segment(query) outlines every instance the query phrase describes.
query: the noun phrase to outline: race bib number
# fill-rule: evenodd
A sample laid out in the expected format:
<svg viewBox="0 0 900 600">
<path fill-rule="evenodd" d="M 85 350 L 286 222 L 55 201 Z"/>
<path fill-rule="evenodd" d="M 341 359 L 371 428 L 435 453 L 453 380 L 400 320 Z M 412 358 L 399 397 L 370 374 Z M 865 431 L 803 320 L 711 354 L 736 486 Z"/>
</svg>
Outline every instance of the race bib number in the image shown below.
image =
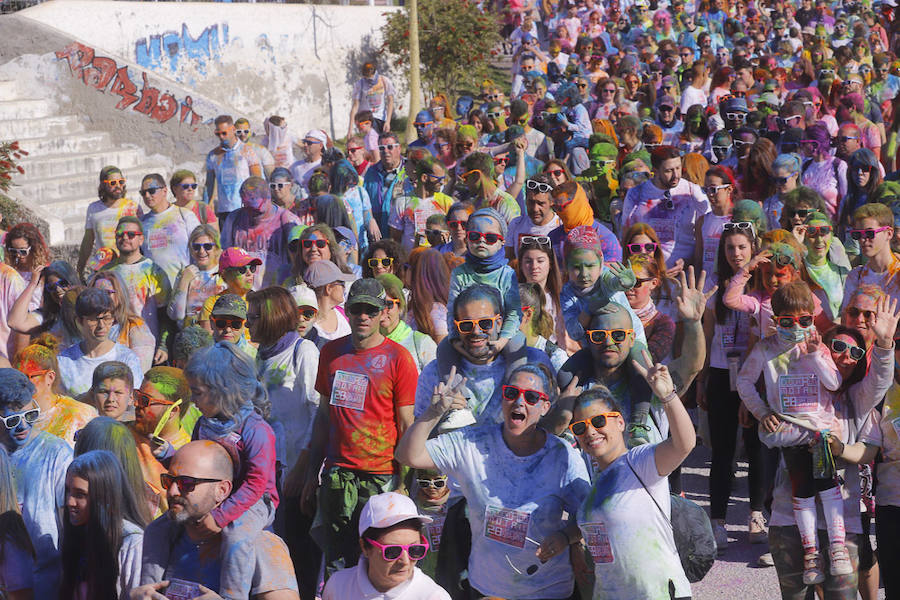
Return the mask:
<svg viewBox="0 0 900 600">
<path fill-rule="evenodd" d="M 425 209 L 418 208 L 413 211 L 415 229 L 415 233 L 420 234 L 424 234 L 426 227 L 426 222 L 429 215 Z"/>
<path fill-rule="evenodd" d="M 524 548 L 526 540 L 530 518 L 530 513 L 494 506 L 487 506 L 485 513 L 485 524 L 484 537 L 517 548 Z"/>
<path fill-rule="evenodd" d="M 341 370 L 337 370 L 333 381 L 330 405 L 360 411 L 364 410 L 365 399 L 368 384 L 368 380 L 367 376 L 360 374 Z"/>
<path fill-rule="evenodd" d="M 891 421 L 892 426 L 896 435 L 900 438 L 900 417 L 897 417 Z"/>
<path fill-rule="evenodd" d="M 722 331 L 722 343 L 723 349 L 727 349 L 726 350 L 735 348 L 736 342 L 736 337 L 734 331 Z"/>
<path fill-rule="evenodd" d="M 595 564 L 609 564 L 614 562 L 614 558 L 609 537 L 604 522 L 582 524 L 581 527 L 586 544 L 594 560 Z"/>
<path fill-rule="evenodd" d="M 159 229 L 150 233 L 148 243 L 149 249 L 158 249 L 165 248 L 169 242 L 169 235 L 165 229 Z"/>
<path fill-rule="evenodd" d="M 801 375 L 779 375 L 778 386 L 782 412 L 786 414 L 811 414 L 817 412 L 819 408 L 819 383 L 816 374 L 805 374 Z"/>
</svg>

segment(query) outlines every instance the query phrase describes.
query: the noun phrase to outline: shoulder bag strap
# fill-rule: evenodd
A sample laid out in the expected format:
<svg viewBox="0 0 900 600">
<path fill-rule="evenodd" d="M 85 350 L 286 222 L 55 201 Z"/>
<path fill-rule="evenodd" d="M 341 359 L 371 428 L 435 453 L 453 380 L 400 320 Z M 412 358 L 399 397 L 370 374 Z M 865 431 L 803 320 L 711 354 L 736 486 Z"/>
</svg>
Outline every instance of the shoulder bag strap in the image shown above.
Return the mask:
<svg viewBox="0 0 900 600">
<path fill-rule="evenodd" d="M 630 460 L 630 456 L 626 455 L 626 462 L 629 468 L 637 479 L 643 488 L 651 498 L 653 502 L 656 506 L 666 521 L 673 530 L 674 532 L 674 527 L 669 517 L 665 513 L 655 498 L 644 483 L 632 465 Z"/>
</svg>

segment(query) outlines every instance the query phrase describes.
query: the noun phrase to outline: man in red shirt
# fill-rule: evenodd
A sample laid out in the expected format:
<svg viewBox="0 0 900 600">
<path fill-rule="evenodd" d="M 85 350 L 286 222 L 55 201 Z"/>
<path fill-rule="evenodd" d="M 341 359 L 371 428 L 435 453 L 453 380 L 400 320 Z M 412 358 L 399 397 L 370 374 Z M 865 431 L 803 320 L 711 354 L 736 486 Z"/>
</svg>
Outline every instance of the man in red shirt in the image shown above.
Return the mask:
<svg viewBox="0 0 900 600">
<path fill-rule="evenodd" d="M 353 282 L 345 306 L 352 334 L 328 343 L 321 349 L 316 387 L 321 399 L 309 451 L 309 464 L 303 496 L 303 506 L 310 511 L 313 495 L 317 493 L 318 506 L 312 534 L 326 555 L 326 576 L 338 569 L 355 565 L 361 555 L 356 536 L 360 511 L 370 497 L 399 487 L 399 465 L 393 461 L 395 446 L 407 428 L 412 424 L 417 376 L 416 364 L 406 349 L 383 336 L 380 330 L 382 312 L 389 303 L 381 283 L 370 277 Z"/>
</svg>

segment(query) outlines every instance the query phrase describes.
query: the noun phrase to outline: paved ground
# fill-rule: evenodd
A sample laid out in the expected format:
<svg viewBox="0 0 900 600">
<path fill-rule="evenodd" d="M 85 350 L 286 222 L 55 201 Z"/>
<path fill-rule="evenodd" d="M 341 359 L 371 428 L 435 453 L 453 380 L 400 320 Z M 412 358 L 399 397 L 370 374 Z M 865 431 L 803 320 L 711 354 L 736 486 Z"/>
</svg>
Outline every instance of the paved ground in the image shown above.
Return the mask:
<svg viewBox="0 0 900 600">
<path fill-rule="evenodd" d="M 729 545 L 727 551 L 717 561 L 704 580 L 692 586 L 693 600 L 747 600 L 751 599 L 772 600 L 780 598 L 775 567 L 762 568 L 757 566 L 758 557 L 769 550 L 767 544 L 751 545 L 748 541 L 749 502 L 747 488 L 747 463 L 739 460 L 733 488 L 732 499 L 729 505 L 726 527 L 729 533 Z M 698 446 L 685 462 L 682 472 L 682 484 L 687 497 L 708 509 L 709 448 Z M 882 588 L 880 598 L 884 597 Z"/>
</svg>

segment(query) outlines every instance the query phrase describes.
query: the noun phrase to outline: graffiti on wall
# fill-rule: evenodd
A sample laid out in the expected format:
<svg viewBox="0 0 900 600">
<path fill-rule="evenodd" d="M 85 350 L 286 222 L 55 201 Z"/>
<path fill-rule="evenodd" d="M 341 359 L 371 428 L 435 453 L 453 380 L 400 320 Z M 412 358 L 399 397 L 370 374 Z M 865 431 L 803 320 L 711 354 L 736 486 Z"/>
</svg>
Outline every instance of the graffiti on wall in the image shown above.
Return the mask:
<svg viewBox="0 0 900 600">
<path fill-rule="evenodd" d="M 222 49 L 229 44 L 229 32 L 227 24 L 207 26 L 196 39 L 189 33 L 187 24 L 183 23 L 180 32 L 171 31 L 156 35 L 152 35 L 135 43 L 135 59 L 137 64 L 148 69 L 157 70 L 167 68 L 173 73 L 177 73 L 180 65 L 189 64 L 203 76 L 207 75 L 207 63 L 218 59 Z"/>
<path fill-rule="evenodd" d="M 180 100 L 168 91 L 164 93 L 149 83 L 147 72 L 141 72 L 140 88 L 133 80 L 127 66 L 121 66 L 112 58 L 96 55 L 94 49 L 77 42 L 73 42 L 61 50 L 55 53 L 58 60 L 66 60 L 73 76 L 87 86 L 92 87 L 104 93 L 108 92 L 121 97 L 116 107 L 119 111 L 130 108 L 136 112 L 144 114 L 161 123 L 165 123 L 176 117 L 178 123 L 189 125 L 195 129 L 203 120 L 201 116 L 195 112 L 192 98 L 188 95 Z"/>
</svg>

